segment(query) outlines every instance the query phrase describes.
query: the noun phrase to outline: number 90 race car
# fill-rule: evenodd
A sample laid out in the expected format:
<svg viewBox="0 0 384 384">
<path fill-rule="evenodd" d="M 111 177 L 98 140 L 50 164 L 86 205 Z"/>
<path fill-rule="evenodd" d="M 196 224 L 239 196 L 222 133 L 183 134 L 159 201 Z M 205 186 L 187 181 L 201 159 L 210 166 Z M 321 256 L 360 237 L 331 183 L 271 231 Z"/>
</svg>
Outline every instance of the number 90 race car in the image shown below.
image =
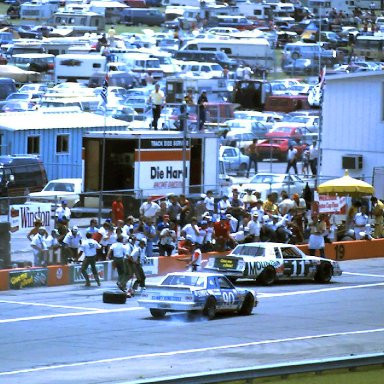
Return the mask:
<svg viewBox="0 0 384 384">
<path fill-rule="evenodd" d="M 173 312 L 186 311 L 192 313 L 201 313 L 210 320 L 214 318 L 217 312 L 235 312 L 241 315 L 251 315 L 253 309 L 258 303 L 256 294 L 253 290 L 236 288 L 226 277 L 221 274 L 215 273 L 191 272 L 176 272 L 167 274 L 160 283 L 159 285 L 148 285 L 146 290 L 142 292 L 138 304 L 149 309 L 152 316 L 158 318 L 164 317 L 167 312 Z"/>
<path fill-rule="evenodd" d="M 214 257 L 210 257 L 203 271 L 222 273 L 234 282 L 239 278 L 255 279 L 264 285 L 271 285 L 277 280 L 313 279 L 317 282 L 322 283 L 327 283 L 331 281 L 332 276 L 340 276 L 342 272 L 338 262 L 329 259 L 306 255 L 300 249 L 293 245 L 280 243 L 264 242 L 241 244 L 235 247 L 231 253 L 226 256 Z"/>
</svg>

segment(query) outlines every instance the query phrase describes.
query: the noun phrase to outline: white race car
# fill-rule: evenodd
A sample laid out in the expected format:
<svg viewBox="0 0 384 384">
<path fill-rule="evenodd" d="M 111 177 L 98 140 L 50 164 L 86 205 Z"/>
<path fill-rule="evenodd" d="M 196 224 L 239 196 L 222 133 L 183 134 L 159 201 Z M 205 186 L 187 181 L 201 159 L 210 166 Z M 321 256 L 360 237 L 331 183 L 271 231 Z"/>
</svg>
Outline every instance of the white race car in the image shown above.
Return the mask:
<svg viewBox="0 0 384 384">
<path fill-rule="evenodd" d="M 327 283 L 331 281 L 332 276 L 340 276 L 342 272 L 338 262 L 329 259 L 312 256 L 307 255 L 294 245 L 281 243 L 265 242 L 255 242 L 257 243 L 239 244 L 228 256 L 216 256 L 210 257 L 204 270 L 208 272 L 216 272 L 224 274 L 233 282 L 240 278 L 256 279 L 265 285 L 271 285 L 277 280 L 292 280 L 313 279 L 317 282 L 322 283 Z"/>
</svg>

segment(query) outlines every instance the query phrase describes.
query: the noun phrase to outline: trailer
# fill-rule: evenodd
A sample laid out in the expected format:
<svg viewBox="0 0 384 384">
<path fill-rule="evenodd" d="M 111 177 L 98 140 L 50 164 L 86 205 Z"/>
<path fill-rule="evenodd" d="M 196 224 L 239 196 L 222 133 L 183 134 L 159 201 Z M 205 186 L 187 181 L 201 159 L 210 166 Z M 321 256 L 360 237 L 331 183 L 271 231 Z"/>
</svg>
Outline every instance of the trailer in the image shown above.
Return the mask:
<svg viewBox="0 0 384 384">
<path fill-rule="evenodd" d="M 83 138 L 84 155 L 84 206 L 95 206 L 95 198 L 89 194 L 104 190 L 104 197 L 103 205 L 108 206 L 107 196 L 109 191 L 119 191 L 136 199 L 145 198 L 149 196 L 164 196 L 170 193 L 179 194 L 183 193 L 188 196 L 199 195 L 209 190 L 213 190 L 220 194 L 229 187 L 230 183 L 223 166 L 219 161 L 220 140 L 214 133 L 193 133 L 168 131 L 156 132 L 145 130 L 105 132 L 90 132 L 85 134 Z M 87 204 L 87 194 L 90 200 Z"/>
</svg>

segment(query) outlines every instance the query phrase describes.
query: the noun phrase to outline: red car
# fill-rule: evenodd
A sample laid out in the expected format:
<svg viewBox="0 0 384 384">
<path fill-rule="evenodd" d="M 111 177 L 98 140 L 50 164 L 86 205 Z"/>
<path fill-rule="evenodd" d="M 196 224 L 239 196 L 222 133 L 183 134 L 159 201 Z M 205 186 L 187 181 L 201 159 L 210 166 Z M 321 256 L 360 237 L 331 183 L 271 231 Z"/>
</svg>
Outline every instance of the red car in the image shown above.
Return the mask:
<svg viewBox="0 0 384 384">
<path fill-rule="evenodd" d="M 299 141 L 295 141 L 287 139 L 269 139 L 261 141 L 257 144 L 257 147 L 260 159 L 264 159 L 273 158 L 277 159 L 281 161 L 286 161 L 289 147 L 291 143 L 298 151 L 298 156 L 301 156 L 307 144 L 304 144 Z"/>
<path fill-rule="evenodd" d="M 266 138 L 277 139 L 284 139 L 282 138 L 288 139 L 301 140 L 305 134 L 305 130 L 301 127 L 298 127 L 296 122 L 296 125 L 285 122 L 280 122 L 282 123 L 275 123 L 273 128 L 265 135 Z"/>
</svg>

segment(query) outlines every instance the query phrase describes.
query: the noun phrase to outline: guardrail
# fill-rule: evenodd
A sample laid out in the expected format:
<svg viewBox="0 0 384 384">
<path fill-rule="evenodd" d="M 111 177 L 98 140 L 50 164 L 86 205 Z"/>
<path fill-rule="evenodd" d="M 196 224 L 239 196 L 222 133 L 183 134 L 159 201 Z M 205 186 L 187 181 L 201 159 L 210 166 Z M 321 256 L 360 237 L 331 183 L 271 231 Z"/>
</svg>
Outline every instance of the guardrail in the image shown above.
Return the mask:
<svg viewBox="0 0 384 384">
<path fill-rule="evenodd" d="M 384 353 L 377 353 L 375 354 L 368 354 L 327 359 L 307 360 L 278 365 L 265 365 L 240 369 L 233 369 L 205 372 L 198 374 L 184 374 L 181 376 L 161 377 L 144 380 L 134 381 L 129 381 L 130 384 L 148 384 L 152 383 L 163 384 L 195 384 L 226 383 L 235 382 L 238 384 L 240 380 L 250 383 L 253 379 L 277 377 L 286 377 L 294 374 L 315 373 L 319 373 L 341 369 L 354 370 L 361 367 L 378 366 L 384 366 Z"/>
</svg>

